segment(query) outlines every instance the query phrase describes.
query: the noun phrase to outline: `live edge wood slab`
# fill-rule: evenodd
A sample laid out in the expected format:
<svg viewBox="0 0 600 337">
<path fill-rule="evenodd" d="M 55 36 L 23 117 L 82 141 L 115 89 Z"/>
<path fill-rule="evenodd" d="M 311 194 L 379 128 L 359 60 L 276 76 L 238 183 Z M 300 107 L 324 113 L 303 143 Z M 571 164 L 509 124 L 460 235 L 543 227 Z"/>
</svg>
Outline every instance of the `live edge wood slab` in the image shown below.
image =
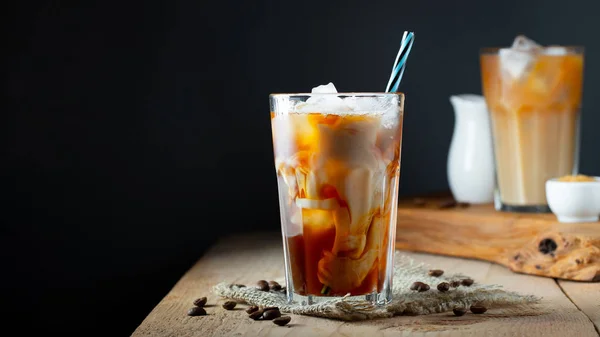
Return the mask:
<svg viewBox="0 0 600 337">
<path fill-rule="evenodd" d="M 396 249 L 483 260 L 503 265 L 515 272 L 568 280 L 585 281 L 600 281 L 600 222 L 567 224 L 558 222 L 553 214 L 536 214 L 512 213 L 496 211 L 492 204 L 478 205 L 451 205 L 451 197 L 443 196 L 421 198 L 408 198 L 399 202 L 396 242 Z"/>
</svg>

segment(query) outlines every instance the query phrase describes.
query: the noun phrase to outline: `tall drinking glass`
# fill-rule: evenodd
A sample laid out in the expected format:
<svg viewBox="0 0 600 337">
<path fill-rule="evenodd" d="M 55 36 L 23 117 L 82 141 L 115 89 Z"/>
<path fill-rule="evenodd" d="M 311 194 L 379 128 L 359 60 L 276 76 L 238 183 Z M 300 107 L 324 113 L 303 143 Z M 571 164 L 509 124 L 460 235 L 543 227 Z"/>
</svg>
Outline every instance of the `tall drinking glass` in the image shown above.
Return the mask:
<svg viewBox="0 0 600 337">
<path fill-rule="evenodd" d="M 288 301 L 309 304 L 339 296 L 359 297 L 377 304 L 389 303 L 392 299 L 393 257 L 394 250 L 402 133 L 404 95 L 400 93 L 337 93 L 333 94 L 270 94 L 271 119 L 285 260 L 287 296 Z"/>
<path fill-rule="evenodd" d="M 581 47 L 538 47 L 528 51 L 521 51 L 509 48 L 482 49 L 480 57 L 483 91 L 491 117 L 496 169 L 496 189 L 495 204 L 497 210 L 520 212 L 549 212 L 545 191 L 545 183 L 547 179 L 578 173 L 580 107 L 581 103 L 584 53 Z"/>
</svg>

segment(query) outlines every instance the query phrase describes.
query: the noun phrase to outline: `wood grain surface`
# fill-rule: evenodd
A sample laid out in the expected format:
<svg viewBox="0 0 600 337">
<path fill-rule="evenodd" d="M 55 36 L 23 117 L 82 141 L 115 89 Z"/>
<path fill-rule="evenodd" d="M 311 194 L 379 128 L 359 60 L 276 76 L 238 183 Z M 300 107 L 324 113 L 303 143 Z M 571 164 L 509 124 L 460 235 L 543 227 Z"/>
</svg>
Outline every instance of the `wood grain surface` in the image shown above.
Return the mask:
<svg viewBox="0 0 600 337">
<path fill-rule="evenodd" d="M 567 224 L 557 222 L 554 214 L 533 214 L 500 212 L 495 210 L 492 205 L 451 206 L 451 199 L 444 197 L 422 198 L 401 201 L 398 209 L 397 248 L 412 251 L 485 260 L 503 265 L 516 272 L 568 280 L 589 281 L 600 281 L 600 222 Z"/>
<path fill-rule="evenodd" d="M 241 304 L 232 311 L 225 310 L 220 306 L 225 301 L 211 293 L 212 286 L 221 281 L 236 283 L 252 284 L 260 279 L 283 280 L 283 258 L 281 236 L 277 233 L 226 238 L 222 240 L 208 251 L 180 280 L 133 333 L 132 336 L 313 336 L 520 336 L 599 336 L 592 322 L 598 323 L 598 295 L 600 291 L 600 283 L 560 282 L 547 278 L 515 273 L 499 265 L 484 261 L 406 252 L 410 257 L 453 272 L 461 272 L 469 275 L 479 282 L 501 284 L 507 289 L 540 296 L 544 298 L 536 312 L 525 315 L 517 310 L 491 308 L 483 315 L 468 314 L 459 318 L 449 313 L 420 316 L 397 316 L 393 318 L 359 322 L 344 322 L 312 317 L 293 315 L 290 325 L 280 327 L 269 321 L 254 321 L 248 318 L 244 310 L 246 306 Z M 185 314 L 195 299 L 202 296 L 208 296 L 207 316 L 190 317 Z M 586 295 L 594 293 L 596 297 Z"/>
</svg>

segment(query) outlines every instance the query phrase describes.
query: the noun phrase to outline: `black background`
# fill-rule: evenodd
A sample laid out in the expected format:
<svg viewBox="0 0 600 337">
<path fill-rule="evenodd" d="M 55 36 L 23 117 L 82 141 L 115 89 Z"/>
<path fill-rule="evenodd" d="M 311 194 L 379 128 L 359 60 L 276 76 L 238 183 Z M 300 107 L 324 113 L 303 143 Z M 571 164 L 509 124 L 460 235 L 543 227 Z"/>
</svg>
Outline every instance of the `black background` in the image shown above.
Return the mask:
<svg viewBox="0 0 600 337">
<path fill-rule="evenodd" d="M 583 45 L 587 48 L 583 108 L 581 173 L 600 175 L 598 103 L 594 94 L 600 87 L 599 2 L 595 1 L 319 1 L 173 1 L 122 2 L 92 1 L 14 2 L 3 24 L 8 37 L 3 47 L 5 59 L 5 145 L 2 241 L 3 269 L 3 311 L 24 324 L 23 329 L 128 336 L 213 240 L 227 234 L 261 230 L 280 230 L 268 108 L 269 92 L 307 92 L 314 86 L 332 81 L 340 91 L 383 91 L 404 30 L 415 31 L 415 42 L 400 89 L 407 94 L 400 191 L 403 196 L 447 189 L 446 160 L 454 119 L 448 97 L 456 93 L 481 93 L 478 53 L 480 47 L 509 45 L 517 34 L 523 33 L 543 44 Z"/>
</svg>

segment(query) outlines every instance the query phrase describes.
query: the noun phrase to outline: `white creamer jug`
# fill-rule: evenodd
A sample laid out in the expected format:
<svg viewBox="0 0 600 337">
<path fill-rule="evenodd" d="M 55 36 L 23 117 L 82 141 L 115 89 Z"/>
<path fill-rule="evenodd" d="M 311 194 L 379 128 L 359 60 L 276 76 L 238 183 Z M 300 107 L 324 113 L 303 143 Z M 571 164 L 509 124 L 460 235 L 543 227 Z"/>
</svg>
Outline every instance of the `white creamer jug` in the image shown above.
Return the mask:
<svg viewBox="0 0 600 337">
<path fill-rule="evenodd" d="M 451 95 L 450 101 L 455 113 L 455 124 L 447 161 L 447 177 L 451 191 L 456 201 L 476 204 L 489 203 L 493 202 L 495 172 L 494 163 L 490 122 L 486 104 L 483 96 L 471 94 Z"/>
</svg>

